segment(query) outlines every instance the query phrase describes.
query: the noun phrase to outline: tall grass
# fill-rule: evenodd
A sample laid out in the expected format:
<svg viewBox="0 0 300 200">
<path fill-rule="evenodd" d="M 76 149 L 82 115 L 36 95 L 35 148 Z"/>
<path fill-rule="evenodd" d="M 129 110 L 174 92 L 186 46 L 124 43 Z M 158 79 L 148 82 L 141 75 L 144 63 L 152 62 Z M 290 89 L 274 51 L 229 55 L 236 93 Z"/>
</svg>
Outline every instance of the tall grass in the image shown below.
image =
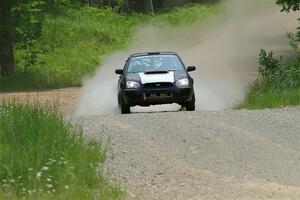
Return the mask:
<svg viewBox="0 0 300 200">
<path fill-rule="evenodd" d="M 188 4 L 188 5 L 181 7 L 179 7 L 175 8 L 168 12 L 162 12 L 159 14 L 153 17 L 152 20 L 154 22 L 161 22 L 168 23 L 171 25 L 175 26 L 186 25 L 190 25 L 196 22 L 204 21 L 208 17 L 216 13 L 221 8 L 221 4 L 207 4 L 203 5 L 195 4 Z"/>
<path fill-rule="evenodd" d="M 237 107 L 242 108 L 253 109 L 274 108 L 278 108 L 282 106 L 295 106 L 300 105 L 300 88 L 280 89 L 272 89 L 268 86 L 265 86 L 261 85 L 258 87 L 252 86 L 252 87 L 246 95 L 245 99 L 242 104 Z"/>
<path fill-rule="evenodd" d="M 54 108 L 43 109 L 38 105 L 19 105 L 12 102 L 0 105 L 0 199 L 107 199 L 115 199 L 120 196 L 120 192 L 117 188 L 109 186 L 98 171 L 99 164 L 104 161 L 105 155 L 99 144 L 94 141 L 87 141 L 83 138 L 81 130 L 64 121 L 62 117 L 56 112 Z"/>
<path fill-rule="evenodd" d="M 204 20 L 208 16 L 213 14 L 218 10 L 218 6 L 214 5 L 190 5 L 183 7 L 174 9 L 167 12 L 163 12 L 153 16 L 144 14 L 121 14 L 112 9 L 106 8 L 82 8 L 78 9 L 66 8 L 61 10 L 57 13 L 46 14 L 45 22 L 43 26 L 42 35 L 37 41 L 36 49 L 37 55 L 35 62 L 29 66 L 26 66 L 27 52 L 23 49 L 21 45 L 16 44 L 15 49 L 16 64 L 17 70 L 15 74 L 9 77 L 0 77 L 0 91 L 29 90 L 53 88 L 59 88 L 71 86 L 80 86 L 83 77 L 92 73 L 101 62 L 103 57 L 111 52 L 122 48 L 130 42 L 136 25 L 150 21 L 154 23 L 162 22 L 171 24 L 175 26 L 192 23 L 199 20 Z"/>
</svg>

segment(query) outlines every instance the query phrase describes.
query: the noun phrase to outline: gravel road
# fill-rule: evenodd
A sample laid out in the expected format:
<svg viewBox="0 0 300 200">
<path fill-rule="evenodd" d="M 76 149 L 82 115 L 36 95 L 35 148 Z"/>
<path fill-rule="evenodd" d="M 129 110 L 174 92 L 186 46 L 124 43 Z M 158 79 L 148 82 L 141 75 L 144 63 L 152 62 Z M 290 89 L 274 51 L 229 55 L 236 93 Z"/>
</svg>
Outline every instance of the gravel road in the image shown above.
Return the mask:
<svg viewBox="0 0 300 200">
<path fill-rule="evenodd" d="M 177 199 L 300 199 L 300 108 L 285 108 L 281 109 L 256 111 L 240 110 L 233 110 L 213 112 L 203 111 L 191 112 L 139 113 L 128 115 L 113 115 L 81 118 L 86 133 L 89 137 L 104 138 L 109 139 L 108 157 L 104 169 L 105 173 L 113 183 L 121 185 L 127 193 L 127 199 L 143 199 L 147 200 L 158 199 L 172 200 Z"/>
</svg>

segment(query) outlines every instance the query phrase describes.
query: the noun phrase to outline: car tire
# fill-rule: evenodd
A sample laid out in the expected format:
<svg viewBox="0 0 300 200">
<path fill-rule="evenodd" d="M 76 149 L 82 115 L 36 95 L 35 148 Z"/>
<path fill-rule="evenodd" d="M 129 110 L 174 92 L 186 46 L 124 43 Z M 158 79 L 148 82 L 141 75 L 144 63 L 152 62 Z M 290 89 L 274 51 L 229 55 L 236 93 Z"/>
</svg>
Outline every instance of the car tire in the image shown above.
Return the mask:
<svg viewBox="0 0 300 200">
<path fill-rule="evenodd" d="M 120 108 L 121 102 L 121 93 L 119 91 L 118 96 L 118 104 Z"/>
<path fill-rule="evenodd" d="M 192 100 L 186 103 L 186 107 L 185 105 L 187 111 L 195 111 L 195 95 L 193 94 Z"/>
<path fill-rule="evenodd" d="M 124 102 L 123 98 L 121 96 L 120 101 L 121 114 L 130 114 L 131 113 L 130 108 L 130 106 Z"/>
</svg>

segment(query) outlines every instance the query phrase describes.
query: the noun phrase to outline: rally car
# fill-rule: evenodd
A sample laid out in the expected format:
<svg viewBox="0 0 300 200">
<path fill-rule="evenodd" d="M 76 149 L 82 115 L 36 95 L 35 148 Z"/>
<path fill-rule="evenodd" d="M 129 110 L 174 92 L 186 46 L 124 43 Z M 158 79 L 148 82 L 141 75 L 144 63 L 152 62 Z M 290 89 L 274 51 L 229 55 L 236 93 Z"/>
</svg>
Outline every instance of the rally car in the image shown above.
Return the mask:
<svg viewBox="0 0 300 200">
<path fill-rule="evenodd" d="M 131 55 L 127 60 L 124 68 L 115 70 L 116 74 L 120 75 L 118 83 L 118 101 L 122 114 L 130 114 L 130 107 L 137 106 L 145 106 L 176 103 L 186 108 L 187 111 L 195 111 L 195 96 L 193 86 L 194 82 L 188 72 L 195 71 L 197 67 L 193 66 L 190 66 L 186 68 L 180 57 L 176 53 L 170 52 L 149 52 L 147 53 L 139 53 Z"/>
</svg>

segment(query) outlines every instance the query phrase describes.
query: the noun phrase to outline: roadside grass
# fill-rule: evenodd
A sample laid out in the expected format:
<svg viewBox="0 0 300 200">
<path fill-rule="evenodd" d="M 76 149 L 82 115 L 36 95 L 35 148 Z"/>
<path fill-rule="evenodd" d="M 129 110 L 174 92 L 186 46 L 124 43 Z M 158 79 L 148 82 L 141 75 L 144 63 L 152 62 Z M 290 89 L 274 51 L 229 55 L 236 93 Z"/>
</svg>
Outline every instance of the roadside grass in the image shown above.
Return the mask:
<svg viewBox="0 0 300 200">
<path fill-rule="evenodd" d="M 157 22 L 158 23 L 160 22 L 167 23 L 174 26 L 189 25 L 190 25 L 196 22 L 204 21 L 208 17 L 212 15 L 217 13 L 221 8 L 221 4 L 206 4 L 202 5 L 196 4 L 187 4 L 186 6 L 180 7 L 175 8 L 168 12 L 162 12 L 156 15 L 152 18 L 153 22 Z"/>
<path fill-rule="evenodd" d="M 79 9 L 65 8 L 57 13 L 46 14 L 46 18 L 43 27 L 41 38 L 37 39 L 35 47 L 36 55 L 35 61 L 29 65 L 28 62 L 28 52 L 22 48 L 22 44 L 16 44 L 15 48 L 16 68 L 15 74 L 7 77 L 0 76 L 0 91 L 17 91 L 36 90 L 74 86 L 81 86 L 82 78 L 93 73 L 96 67 L 100 65 L 104 56 L 116 50 L 124 48 L 131 40 L 135 29 L 137 25 L 149 22 L 154 23 L 165 23 L 177 26 L 190 24 L 204 20 L 209 16 L 217 12 L 220 7 L 219 4 L 191 5 L 176 8 L 165 12 L 161 12 L 155 15 L 137 14 L 126 14 L 118 13 L 114 10 L 109 8 L 92 8 L 88 7 Z"/>
<path fill-rule="evenodd" d="M 83 138 L 81 127 L 75 127 L 69 123 L 65 122 L 62 116 L 57 112 L 55 107 L 51 106 L 44 108 L 37 104 L 31 105 L 20 105 L 12 101 L 0 104 L 0 199 L 88 199 L 118 199 L 123 193 L 116 187 L 110 186 L 102 176 L 99 171 L 99 165 L 105 160 L 105 154 L 98 142 L 91 140 L 88 141 Z"/>
<path fill-rule="evenodd" d="M 251 88 L 249 92 L 247 93 L 245 98 L 242 104 L 238 105 L 237 108 L 257 109 L 272 108 L 278 108 L 284 106 L 295 106 L 300 105 L 300 88 L 288 89 L 281 90 L 277 89 L 271 89 L 268 87 L 264 87 L 262 86 L 258 88 Z"/>
</svg>

